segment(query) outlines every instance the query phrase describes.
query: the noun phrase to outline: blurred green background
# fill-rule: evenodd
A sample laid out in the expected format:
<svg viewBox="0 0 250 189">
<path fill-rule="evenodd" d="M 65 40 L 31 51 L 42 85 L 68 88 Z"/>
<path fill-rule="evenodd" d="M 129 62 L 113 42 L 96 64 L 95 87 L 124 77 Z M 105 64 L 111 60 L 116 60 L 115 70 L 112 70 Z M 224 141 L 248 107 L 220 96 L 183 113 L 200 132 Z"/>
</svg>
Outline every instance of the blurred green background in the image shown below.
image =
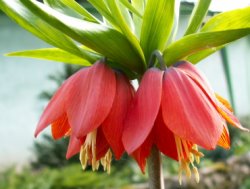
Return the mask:
<svg viewBox="0 0 250 189">
<path fill-rule="evenodd" d="M 111 176 L 101 170 L 94 173 L 90 170 L 82 171 L 77 155 L 68 161 L 65 157 L 68 141 L 67 139 L 55 141 L 50 137 L 50 129 L 46 130 L 45 134 L 34 140 L 33 133 L 40 114 L 44 106 L 61 83 L 72 74 L 79 69 L 79 67 L 38 60 L 9 57 L 4 57 L 3 54 L 13 51 L 36 48 L 49 47 L 47 45 L 21 28 L 0 12 L 0 189 L 89 189 L 102 188 L 147 189 L 147 175 L 143 175 L 134 161 L 125 155 L 119 162 L 113 161 Z M 178 164 L 167 158 L 163 157 L 164 173 L 166 180 L 166 188 L 172 189 L 179 188 L 197 188 L 239 189 L 250 189 L 250 154 L 249 150 L 250 142 L 249 134 L 240 132 L 235 129 L 231 129 L 232 147 L 230 151 L 226 151 L 219 148 L 213 152 L 204 152 L 206 156 L 202 160 L 200 167 L 201 180 L 199 184 L 195 184 L 193 180 L 189 181 L 184 179 L 182 187 L 179 186 L 177 174 L 178 170 Z M 238 41 L 203 61 L 198 67 L 205 73 L 216 92 L 230 100 L 243 125 L 250 128 L 250 62 L 249 58 L 250 42 L 250 36 Z M 193 3 L 187 2 L 182 2 L 178 36 L 182 35 L 193 7 Z M 214 11 L 210 11 L 209 16 L 217 13 L 218 9 L 213 4 Z M 89 9 L 93 9 L 86 4 Z"/>
</svg>

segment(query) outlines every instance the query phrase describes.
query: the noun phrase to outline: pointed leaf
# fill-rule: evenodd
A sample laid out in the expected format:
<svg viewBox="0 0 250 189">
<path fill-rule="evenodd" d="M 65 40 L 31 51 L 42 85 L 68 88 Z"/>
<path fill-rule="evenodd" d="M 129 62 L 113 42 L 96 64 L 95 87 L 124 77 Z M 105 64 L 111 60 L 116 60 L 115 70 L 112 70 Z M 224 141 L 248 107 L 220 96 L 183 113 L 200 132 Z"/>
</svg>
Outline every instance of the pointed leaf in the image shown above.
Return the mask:
<svg viewBox="0 0 250 189">
<path fill-rule="evenodd" d="M 70 16 L 73 16 L 79 18 L 83 18 L 86 20 L 97 23 L 100 23 L 100 21 L 96 18 L 83 7 L 80 5 L 74 0 L 59 0 L 61 1 L 55 0 L 45 0 L 44 2 L 54 9 L 58 10 L 58 11 Z"/>
<path fill-rule="evenodd" d="M 144 55 L 139 43 L 139 42 L 135 36 L 132 32 L 129 26 L 126 21 L 126 20 L 123 16 L 118 4 L 120 2 L 116 0 L 107 0 L 107 2 L 111 11 L 112 15 L 114 15 L 114 18 L 117 24 L 120 28 L 121 30 L 133 46 L 134 50 L 139 54 L 140 54 L 141 59 L 145 60 L 144 59 Z M 128 22 L 132 22 L 132 18 L 131 20 L 130 18 Z M 145 66 L 144 64 L 145 68 L 146 68 L 146 63 Z"/>
<path fill-rule="evenodd" d="M 115 20 L 114 19 L 114 18 L 110 12 L 110 11 L 107 6 L 105 2 L 103 1 L 105 0 L 97 0 L 99 1 L 93 0 L 88 0 L 96 9 L 101 15 L 107 19 L 109 23 L 115 27 L 117 26 L 117 24 Z"/>
<path fill-rule="evenodd" d="M 211 0 L 199 0 L 199 1 L 195 6 L 191 15 L 189 22 L 188 27 L 184 35 L 188 35 L 197 32 L 202 23 L 202 22 L 206 15 L 211 2 Z"/>
<path fill-rule="evenodd" d="M 146 139 L 151 131 L 158 113 L 160 107 L 162 88 L 162 82 L 163 72 L 157 69 L 151 68 L 144 75 L 141 82 L 138 90 L 134 98 L 131 103 L 127 116 L 124 123 L 124 129 L 123 138 L 122 138 L 124 146 L 126 150 L 129 154 L 136 150 Z"/>
<path fill-rule="evenodd" d="M 77 12 L 83 16 L 84 16 L 84 17 L 86 20 L 98 23 L 100 23 L 100 21 L 93 15 L 87 10 L 82 6 L 79 4 L 74 0 L 61 0 L 61 2 Z"/>
<path fill-rule="evenodd" d="M 165 44 L 166 44 L 171 33 L 174 20 L 174 18 L 175 0 L 158 0 L 157 3 L 153 0 L 148 0 L 147 3 L 145 12 L 143 18 L 143 19 L 140 42 L 141 40 L 141 45 L 145 55 L 146 61 L 149 61 L 151 53 L 155 50 L 158 50 L 163 51 Z"/>
<path fill-rule="evenodd" d="M 188 35 L 173 43 L 166 48 L 163 53 L 164 59 L 167 65 L 169 66 L 180 60 L 186 59 L 186 57 L 201 51 L 203 50 L 215 48 L 219 47 L 233 41 L 245 36 L 249 34 L 250 32 L 250 28 L 248 29 L 229 30 L 221 31 L 209 32 L 205 32 L 194 34 Z"/>
<path fill-rule="evenodd" d="M 18 56 L 34 58 L 49 60 L 67 63 L 80 65 L 87 66 L 91 65 L 94 62 L 101 58 L 101 56 L 92 52 L 84 50 L 87 51 L 85 52 L 90 54 L 91 59 L 87 60 L 79 57 L 60 49 L 56 48 L 47 48 L 43 49 L 38 49 L 22 51 L 14 52 L 7 54 L 7 56 Z"/>
<path fill-rule="evenodd" d="M 187 57 L 186 60 L 194 64 L 195 64 L 207 57 L 221 49 L 226 45 L 221 45 L 223 46 L 215 47 L 213 48 L 200 51 Z"/>
<path fill-rule="evenodd" d="M 74 43 L 71 39 L 67 37 L 60 31 L 51 26 L 38 17 L 36 16 L 28 9 L 18 0 L 14 0 L 10 1 L 6 0 L 1 0 L 0 3 L 0 8 L 11 18 L 15 21 L 21 26 L 35 35 L 46 42 L 54 46 L 69 52 L 77 56 L 88 59 L 88 54 L 87 54 L 83 51 L 76 45 Z"/>
<path fill-rule="evenodd" d="M 216 31 L 235 30 L 237 29 L 250 28 L 250 16 L 249 11 L 250 13 L 250 7 L 248 7 L 241 9 L 237 9 L 235 10 L 222 13 L 219 14 L 213 17 L 205 24 L 201 30 L 201 32 Z"/>
<path fill-rule="evenodd" d="M 121 0 L 121 3 L 125 5 L 123 6 L 125 6 L 135 15 L 139 17 L 142 17 L 141 13 L 137 10 L 139 9 L 137 9 L 127 0 Z"/>
<path fill-rule="evenodd" d="M 103 55 L 135 71 L 142 72 L 143 61 L 140 55 L 135 51 L 129 42 L 122 34 L 117 31 L 102 25 L 97 24 L 85 21 L 79 19 L 64 15 L 52 9 L 41 3 L 34 1 L 30 1 L 20 0 L 36 14 L 47 22 L 71 37 L 77 41 Z"/>
<path fill-rule="evenodd" d="M 136 35 L 138 39 L 140 39 L 141 31 L 142 22 L 142 18 L 134 14 L 133 17 L 133 19 L 135 27 L 135 35 Z M 143 0 L 131 0 L 132 7 L 133 6 L 134 6 L 136 10 L 140 11 L 142 14 L 143 16 L 145 7 L 145 1 Z"/>
</svg>

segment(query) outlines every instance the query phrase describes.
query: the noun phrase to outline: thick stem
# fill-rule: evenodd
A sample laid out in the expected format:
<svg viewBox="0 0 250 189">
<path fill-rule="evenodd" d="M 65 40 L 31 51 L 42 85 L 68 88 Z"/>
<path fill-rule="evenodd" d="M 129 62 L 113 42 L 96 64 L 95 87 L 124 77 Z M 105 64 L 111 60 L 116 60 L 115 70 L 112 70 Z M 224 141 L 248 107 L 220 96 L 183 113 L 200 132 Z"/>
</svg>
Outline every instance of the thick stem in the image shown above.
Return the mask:
<svg viewBox="0 0 250 189">
<path fill-rule="evenodd" d="M 164 189 L 164 180 L 162 171 L 161 158 L 160 153 L 156 146 L 153 146 L 151 153 L 148 159 L 148 165 L 149 183 L 149 188 L 152 189 Z"/>
</svg>

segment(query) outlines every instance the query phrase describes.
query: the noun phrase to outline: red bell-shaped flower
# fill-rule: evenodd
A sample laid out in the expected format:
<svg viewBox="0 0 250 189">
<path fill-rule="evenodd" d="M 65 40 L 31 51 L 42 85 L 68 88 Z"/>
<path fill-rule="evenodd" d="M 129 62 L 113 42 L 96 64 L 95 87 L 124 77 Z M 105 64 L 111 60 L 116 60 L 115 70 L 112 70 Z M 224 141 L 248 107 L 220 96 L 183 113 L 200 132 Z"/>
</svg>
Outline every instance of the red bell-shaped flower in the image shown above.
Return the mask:
<svg viewBox="0 0 250 189">
<path fill-rule="evenodd" d="M 114 71 L 107 66 L 101 61 L 97 61 L 93 66 L 82 69 L 65 81 L 55 94 L 47 106 L 41 117 L 35 133 L 35 137 L 45 128 L 51 124 L 52 134 L 55 139 L 58 139 L 64 136 L 71 136 L 67 154 L 67 158 L 69 158 L 80 151 L 80 158 L 84 169 L 89 161 L 92 165 L 92 167 L 95 171 L 99 166 L 99 159 L 105 168 L 109 169 L 112 154 L 110 148 L 112 149 L 117 159 L 119 159 L 124 152 L 124 148 L 121 140 L 122 136 L 124 118 L 127 112 L 127 108 L 134 95 L 134 89 L 124 75 Z"/>
<path fill-rule="evenodd" d="M 216 96 L 203 76 L 191 63 L 185 62 L 180 62 L 175 67 L 171 67 L 164 71 L 154 68 L 149 69 L 144 75 L 141 82 L 138 90 L 131 104 L 124 124 L 123 143 L 127 152 L 133 155 L 144 172 L 146 162 L 146 158 L 150 155 L 151 148 L 154 144 L 165 155 L 180 162 L 180 173 L 184 169 L 187 175 L 191 177 L 191 172 L 189 166 L 191 164 L 197 180 L 199 180 L 197 169 L 193 164 L 195 157 L 199 164 L 199 158 L 204 155 L 199 152 L 197 146 L 200 146 L 208 150 L 213 150 L 217 144 L 227 149 L 230 147 L 230 140 L 227 128 L 226 121 L 239 128 L 245 130 L 240 124 L 238 120 L 233 114 L 228 102 L 220 96 Z"/>
</svg>

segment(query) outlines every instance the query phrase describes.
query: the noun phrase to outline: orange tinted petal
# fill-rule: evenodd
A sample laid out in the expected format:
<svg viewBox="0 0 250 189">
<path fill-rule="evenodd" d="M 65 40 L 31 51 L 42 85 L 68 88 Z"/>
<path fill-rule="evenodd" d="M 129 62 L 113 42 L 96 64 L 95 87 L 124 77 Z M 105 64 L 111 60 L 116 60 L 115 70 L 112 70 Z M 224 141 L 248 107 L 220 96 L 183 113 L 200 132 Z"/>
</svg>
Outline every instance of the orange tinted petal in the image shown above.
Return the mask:
<svg viewBox="0 0 250 189">
<path fill-rule="evenodd" d="M 225 149 L 230 149 L 230 138 L 227 126 L 224 126 L 224 128 L 221 136 L 218 142 L 218 146 L 219 146 Z"/>
<path fill-rule="evenodd" d="M 51 127 L 52 135 L 54 139 L 59 139 L 63 137 L 69 132 L 70 128 L 66 114 L 63 114 L 61 117 L 54 122 L 52 123 Z"/>
<path fill-rule="evenodd" d="M 232 112 L 233 112 L 233 110 L 229 102 L 221 96 L 217 94 L 215 94 L 217 99 L 219 100 L 219 102 L 223 104 L 226 108 Z"/>
<path fill-rule="evenodd" d="M 232 112 L 222 104 L 219 101 L 218 103 L 219 107 L 217 107 L 218 112 L 219 112 L 224 119 L 230 124 L 233 126 L 235 126 L 237 128 L 241 129 L 241 130 L 249 132 L 249 129 L 243 127 L 240 123 L 240 122 L 236 116 L 234 116 Z"/>
<path fill-rule="evenodd" d="M 162 81 L 163 71 L 154 68 L 150 68 L 144 75 L 141 82 L 138 90 L 135 95 L 134 99 L 133 99 L 124 123 L 124 127 L 123 138 L 122 138 L 124 146 L 126 150 L 129 154 L 138 148 L 146 139 L 152 129 L 160 107 L 161 98 L 162 90 Z"/>
</svg>

